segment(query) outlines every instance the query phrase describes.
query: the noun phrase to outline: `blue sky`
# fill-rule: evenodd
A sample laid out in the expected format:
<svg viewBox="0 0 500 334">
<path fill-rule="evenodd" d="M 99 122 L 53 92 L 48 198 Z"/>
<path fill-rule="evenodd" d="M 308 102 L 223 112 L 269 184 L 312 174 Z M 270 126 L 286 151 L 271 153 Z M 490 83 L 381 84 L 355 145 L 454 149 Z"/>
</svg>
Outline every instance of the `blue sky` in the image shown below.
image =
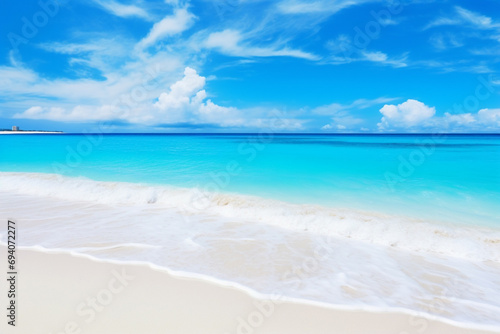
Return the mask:
<svg viewBox="0 0 500 334">
<path fill-rule="evenodd" d="M 0 4 L 1 25 L 0 30 L 0 129 L 18 125 L 26 129 L 57 129 L 70 132 L 93 131 L 101 124 L 114 125 L 106 128 L 118 132 L 251 132 L 255 131 L 341 133 L 354 132 L 500 132 L 500 3 L 496 1 L 478 1 L 280 0 L 202 0 L 198 1 L 84 0 L 27 0 L 22 2 L 5 1 Z"/>
</svg>

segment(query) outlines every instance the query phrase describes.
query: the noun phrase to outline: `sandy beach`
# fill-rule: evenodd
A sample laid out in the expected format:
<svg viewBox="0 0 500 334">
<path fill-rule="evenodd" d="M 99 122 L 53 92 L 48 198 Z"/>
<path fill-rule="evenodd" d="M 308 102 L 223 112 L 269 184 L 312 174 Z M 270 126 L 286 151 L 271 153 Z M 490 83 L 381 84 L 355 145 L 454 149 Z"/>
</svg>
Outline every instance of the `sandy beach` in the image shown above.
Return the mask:
<svg viewBox="0 0 500 334">
<path fill-rule="evenodd" d="M 132 333 L 285 333 L 378 333 L 382 334 L 419 333 L 495 333 L 494 331 L 459 328 L 450 323 L 401 312 L 373 312 L 365 310 L 343 310 L 319 305 L 280 300 L 279 295 L 274 299 L 260 299 L 246 291 L 200 278 L 182 277 L 141 264 L 123 264 L 98 261 L 85 256 L 37 250 L 18 250 L 19 273 L 16 328 L 7 325 L 5 319 L 0 326 L 2 333 L 91 333 L 95 334 Z M 1 246 L 2 258 L 6 253 L 6 246 Z M 6 291 L 6 281 L 2 280 L 2 291 Z"/>
</svg>

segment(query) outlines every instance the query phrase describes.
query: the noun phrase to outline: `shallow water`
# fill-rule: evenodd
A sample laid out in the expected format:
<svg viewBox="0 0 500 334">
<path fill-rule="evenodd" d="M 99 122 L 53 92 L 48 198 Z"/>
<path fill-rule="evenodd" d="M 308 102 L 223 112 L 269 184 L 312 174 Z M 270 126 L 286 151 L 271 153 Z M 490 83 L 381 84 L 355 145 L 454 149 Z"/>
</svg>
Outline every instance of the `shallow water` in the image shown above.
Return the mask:
<svg viewBox="0 0 500 334">
<path fill-rule="evenodd" d="M 56 173 L 68 176 L 81 176 L 96 180 L 156 184 L 200 189 L 204 192 L 215 192 L 245 194 L 297 203 L 317 204 L 330 207 L 373 211 L 471 225 L 500 226 L 500 135 L 282 135 L 270 134 L 214 135 L 154 135 L 150 134 L 98 135 L 0 135 L 0 171 Z"/>
<path fill-rule="evenodd" d="M 500 207 L 500 137 L 491 135 L 463 136 L 347 136 L 283 135 L 267 137 L 255 135 L 112 135 L 87 137 L 80 135 L 0 136 L 0 218 L 19 221 L 19 246 L 35 246 L 88 254 L 102 259 L 147 262 L 174 270 L 200 274 L 244 285 L 256 291 L 350 307 L 404 308 L 466 323 L 500 325 Z"/>
</svg>

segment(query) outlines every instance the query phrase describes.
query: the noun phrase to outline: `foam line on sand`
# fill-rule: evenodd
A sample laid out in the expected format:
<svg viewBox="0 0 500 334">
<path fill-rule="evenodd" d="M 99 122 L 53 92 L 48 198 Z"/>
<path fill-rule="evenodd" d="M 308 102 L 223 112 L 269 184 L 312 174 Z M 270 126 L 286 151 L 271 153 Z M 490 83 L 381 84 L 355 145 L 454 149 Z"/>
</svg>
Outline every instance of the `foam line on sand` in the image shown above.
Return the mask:
<svg viewBox="0 0 500 334">
<path fill-rule="evenodd" d="M 121 334 L 134 333 L 235 333 L 254 334 L 355 333 L 389 334 L 414 333 L 500 333 L 495 330 L 464 328 L 452 323 L 396 311 L 346 310 L 312 303 L 258 298 L 244 290 L 199 278 L 181 277 L 144 264 L 130 264 L 96 261 L 86 256 L 21 248 L 18 252 L 17 313 L 16 328 L 8 326 L 5 316 L 0 325 L 0 333 L 58 334 L 63 333 Z M 7 291 L 6 281 L 2 280 L 1 286 L 2 292 Z M 2 244 L 0 255 L 6 257 L 6 248 Z"/>
</svg>

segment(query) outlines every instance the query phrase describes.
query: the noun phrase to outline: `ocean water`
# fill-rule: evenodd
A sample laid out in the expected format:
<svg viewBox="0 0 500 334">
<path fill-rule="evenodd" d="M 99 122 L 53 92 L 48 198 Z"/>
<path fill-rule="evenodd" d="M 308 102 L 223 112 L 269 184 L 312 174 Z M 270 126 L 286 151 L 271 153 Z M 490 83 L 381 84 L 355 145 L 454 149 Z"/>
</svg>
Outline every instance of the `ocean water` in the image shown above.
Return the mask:
<svg viewBox="0 0 500 334">
<path fill-rule="evenodd" d="M 83 253 L 112 260 L 144 261 L 175 270 L 235 282 L 259 292 L 353 307 L 402 308 L 468 324 L 500 326 L 500 149 L 500 135 L 300 135 L 244 134 L 190 135 L 91 134 L 85 135 L 0 135 L 0 218 L 15 218 L 21 223 L 21 245 Z"/>
<path fill-rule="evenodd" d="M 25 172 L 56 173 L 71 177 L 83 177 L 99 181 L 112 181 L 175 186 L 185 188 L 198 188 L 204 193 L 231 193 L 251 195 L 297 203 L 317 204 L 335 208 L 353 209 L 405 215 L 411 217 L 477 225 L 500 226 L 500 135 L 249 135 L 6 135 L 0 137 L 0 172 Z"/>
</svg>

